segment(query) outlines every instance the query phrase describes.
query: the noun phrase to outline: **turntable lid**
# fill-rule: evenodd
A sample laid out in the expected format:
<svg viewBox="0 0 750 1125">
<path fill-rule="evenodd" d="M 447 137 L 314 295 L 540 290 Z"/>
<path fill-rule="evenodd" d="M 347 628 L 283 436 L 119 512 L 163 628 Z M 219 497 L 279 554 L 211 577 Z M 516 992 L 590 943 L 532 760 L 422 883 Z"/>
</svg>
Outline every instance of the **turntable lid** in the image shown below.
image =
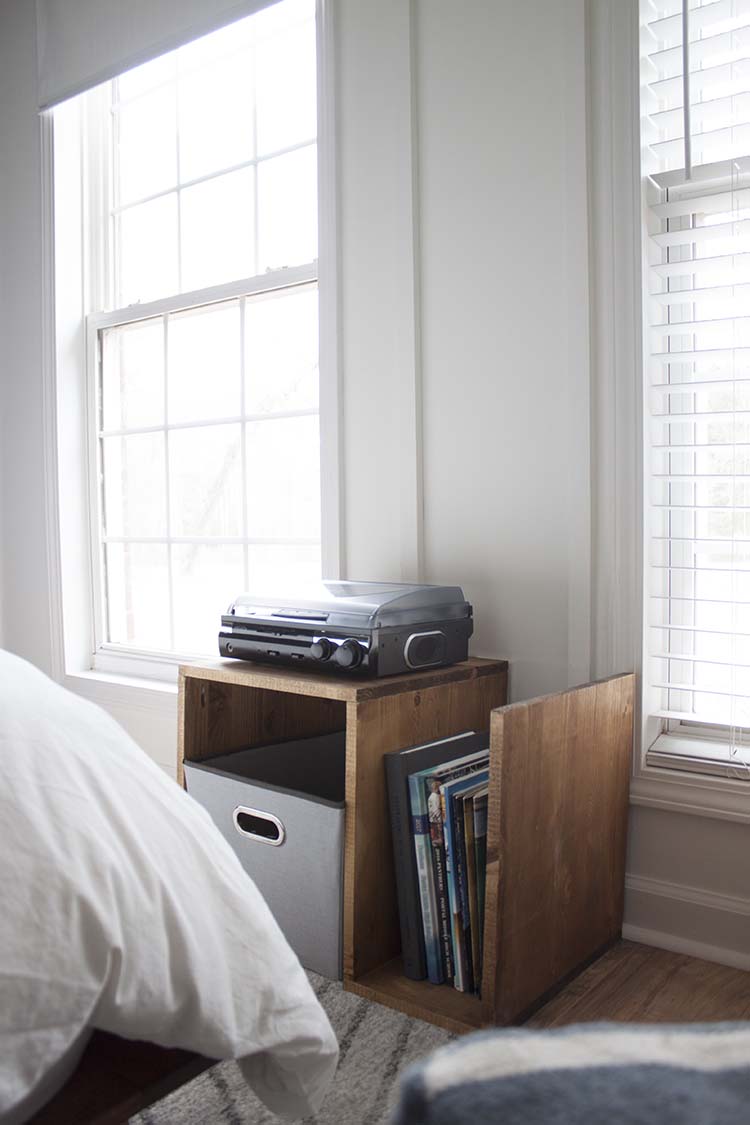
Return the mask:
<svg viewBox="0 0 750 1125">
<path fill-rule="evenodd" d="M 460 587 L 412 584 L 325 580 L 292 590 L 268 590 L 256 593 L 243 593 L 234 600 L 228 612 L 234 616 L 293 621 L 364 628 L 468 617 L 471 611 Z"/>
</svg>

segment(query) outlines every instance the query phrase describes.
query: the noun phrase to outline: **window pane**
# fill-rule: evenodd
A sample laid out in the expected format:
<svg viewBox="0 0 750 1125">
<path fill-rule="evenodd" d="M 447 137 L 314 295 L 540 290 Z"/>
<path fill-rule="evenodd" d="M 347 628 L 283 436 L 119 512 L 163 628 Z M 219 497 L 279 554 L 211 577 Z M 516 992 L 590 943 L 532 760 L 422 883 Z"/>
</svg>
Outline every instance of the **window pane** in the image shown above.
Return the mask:
<svg viewBox="0 0 750 1125">
<path fill-rule="evenodd" d="M 170 646 L 167 548 L 162 544 L 108 544 L 106 548 L 106 572 L 108 623 L 108 640 L 113 643 L 148 649 L 168 650 Z"/>
<path fill-rule="evenodd" d="M 179 59 L 181 72 L 200 68 L 250 46 L 255 39 L 256 15 L 251 15 L 214 31 L 187 44 L 179 49 Z M 283 0 L 279 7 L 285 7 L 289 0 Z"/>
<path fill-rule="evenodd" d="M 140 323 L 114 328 L 104 332 L 103 353 L 102 425 L 105 430 L 128 429 L 162 424 L 164 420 L 164 363 L 163 324 L 160 318 Z"/>
<path fill-rule="evenodd" d="M 272 412 L 316 407 L 318 402 L 318 301 L 317 288 L 305 288 L 276 293 L 247 300 L 245 309 L 246 385 L 246 408 L 248 413 Z"/>
<path fill-rule="evenodd" d="M 177 223 L 177 195 L 173 193 L 148 203 L 130 208 L 120 214 L 118 219 L 119 233 L 118 245 L 119 277 L 119 305 L 125 305 L 152 300 L 177 292 L 178 288 Z"/>
<path fill-rule="evenodd" d="M 182 268 L 182 291 L 188 291 L 250 276 L 255 273 L 254 222 L 254 169 L 248 168 L 184 189 L 181 194 Z"/>
<path fill-rule="evenodd" d="M 317 415 L 293 418 L 271 419 L 247 424 L 248 524 L 249 538 L 318 538 L 320 533 L 319 425 Z"/>
<path fill-rule="evenodd" d="M 117 94 L 119 99 L 124 100 L 133 98 L 156 86 L 161 85 L 174 79 L 176 75 L 176 58 L 177 52 L 173 51 L 132 69 L 116 78 Z"/>
<path fill-rule="evenodd" d="M 318 580 L 321 576 L 321 562 L 320 547 L 316 545 L 250 545 L 249 550 L 249 589 L 256 591 L 283 589 L 288 593 L 293 587 Z"/>
<path fill-rule="evenodd" d="M 121 205 L 174 187 L 177 182 L 176 121 L 175 87 L 171 85 L 154 90 L 121 107 L 116 114 L 116 134 L 120 138 L 117 150 L 119 196 L 116 201 Z"/>
<path fill-rule="evenodd" d="M 313 145 L 280 157 L 260 162 L 258 166 L 258 198 L 259 270 L 281 268 L 315 260 L 317 255 L 317 146 Z"/>
<path fill-rule="evenodd" d="M 207 68 L 192 72 L 180 79 L 179 96 L 179 119 L 180 178 L 183 182 L 248 161 L 253 157 L 252 58 L 249 52 L 223 60 Z"/>
<path fill-rule="evenodd" d="M 240 323 L 238 302 L 205 307 L 171 317 L 168 330 L 169 393 L 168 410 L 170 424 L 240 415 L 241 406 L 240 383 Z"/>
<path fill-rule="evenodd" d="M 102 459 L 107 640 L 132 647 L 200 654 L 216 652 L 220 615 L 249 580 L 256 588 L 320 578 L 319 422 L 318 407 L 318 292 L 314 284 L 208 303 L 203 290 L 317 258 L 317 98 L 315 0 L 283 0 L 113 80 L 107 168 L 111 170 L 114 211 L 102 213 L 97 242 L 111 241 L 101 265 L 113 265 L 112 307 L 123 308 L 171 297 L 162 315 L 102 330 L 99 429 Z M 94 291 L 108 292 L 107 278 L 96 278 Z M 188 292 L 196 307 L 184 308 Z"/>
<path fill-rule="evenodd" d="M 253 17 L 252 24 L 257 40 L 261 44 L 265 44 L 269 37 L 285 31 L 306 20 L 314 19 L 315 13 L 315 0 L 285 0 L 281 3 L 277 3 L 263 9 Z"/>
<path fill-rule="evenodd" d="M 241 536 L 242 530 L 241 435 L 240 424 L 203 427 L 173 431 L 169 435 L 171 526 L 173 536 L 228 537 Z"/>
<path fill-rule="evenodd" d="M 121 437 L 104 438 L 103 445 L 105 513 L 105 534 L 112 536 L 155 537 L 164 535 L 166 526 L 166 489 L 163 433 L 150 433 Z"/>
<path fill-rule="evenodd" d="M 316 116 L 316 25 L 312 20 L 262 42 L 257 59 L 257 122 L 259 155 L 275 152 L 315 138 L 317 125 Z"/>
<path fill-rule="evenodd" d="M 174 642 L 177 650 L 188 653 L 216 653 L 218 648 L 218 634 L 221 616 L 226 610 L 229 604 L 244 588 L 244 550 L 243 546 L 175 544 L 172 549 L 172 568 L 174 591 Z"/>
</svg>

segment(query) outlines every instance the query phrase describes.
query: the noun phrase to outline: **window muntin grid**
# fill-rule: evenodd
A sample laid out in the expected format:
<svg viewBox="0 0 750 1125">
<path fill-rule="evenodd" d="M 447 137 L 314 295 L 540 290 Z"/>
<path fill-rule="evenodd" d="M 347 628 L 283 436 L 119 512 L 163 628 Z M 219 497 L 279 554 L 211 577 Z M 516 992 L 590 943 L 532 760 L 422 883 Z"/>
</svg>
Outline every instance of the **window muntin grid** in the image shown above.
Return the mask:
<svg viewBox="0 0 750 1125">
<path fill-rule="evenodd" d="M 239 590 L 297 583 L 321 576 L 318 380 L 316 60 L 315 4 L 309 0 L 284 1 L 126 74 L 90 98 L 89 134 L 101 138 L 90 154 L 91 199 L 101 215 L 101 231 L 92 234 L 94 312 L 89 316 L 91 418 L 95 419 L 92 454 L 97 479 L 92 496 L 94 554 L 100 581 L 95 590 L 97 651 L 196 654 L 215 651 L 219 616 Z"/>
<path fill-rule="evenodd" d="M 289 580 L 311 579 L 320 575 L 320 506 L 316 283 L 217 302 L 101 329 L 98 446 L 102 470 L 100 546 L 104 573 L 107 642 L 142 649 L 197 652 L 213 650 L 218 616 L 240 590 Z M 205 405 L 205 389 L 215 384 L 203 364 L 213 348 L 213 332 L 222 339 L 221 382 L 213 405 Z M 192 352 L 193 379 L 175 378 Z M 140 360 L 145 350 L 153 360 L 147 378 Z M 207 581 L 213 558 L 217 581 Z M 192 573 L 193 594 L 187 598 Z"/>
<path fill-rule="evenodd" d="M 317 180 L 315 6 L 313 0 L 284 1 L 142 66 L 110 84 L 109 235 L 112 247 L 109 307 L 121 307 L 305 263 L 317 259 Z"/>
</svg>

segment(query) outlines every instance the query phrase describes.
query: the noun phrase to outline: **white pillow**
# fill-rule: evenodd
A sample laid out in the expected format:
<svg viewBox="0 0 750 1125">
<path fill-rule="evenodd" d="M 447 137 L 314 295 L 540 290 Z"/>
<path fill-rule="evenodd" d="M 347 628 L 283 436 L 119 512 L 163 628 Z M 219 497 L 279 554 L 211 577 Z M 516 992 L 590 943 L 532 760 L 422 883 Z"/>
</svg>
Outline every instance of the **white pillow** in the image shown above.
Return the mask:
<svg viewBox="0 0 750 1125">
<path fill-rule="evenodd" d="M 272 1110 L 288 1117 L 306 1116 L 318 1109 L 335 1070 L 339 1049 L 327 1018 L 265 902 L 204 810 L 156 766 L 106 713 L 55 684 L 28 663 L 0 650 L 0 1121 L 24 1122 L 65 1081 L 93 1027 L 125 1037 L 192 1050 L 211 1058 L 237 1058 L 249 1083 Z"/>
</svg>

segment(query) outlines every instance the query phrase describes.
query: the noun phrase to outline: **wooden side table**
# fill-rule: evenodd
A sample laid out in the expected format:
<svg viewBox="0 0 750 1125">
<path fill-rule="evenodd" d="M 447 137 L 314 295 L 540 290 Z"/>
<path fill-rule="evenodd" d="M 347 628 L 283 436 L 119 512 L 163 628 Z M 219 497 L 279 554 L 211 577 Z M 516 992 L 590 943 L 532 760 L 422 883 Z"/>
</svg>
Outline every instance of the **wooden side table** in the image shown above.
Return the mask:
<svg viewBox="0 0 750 1125">
<path fill-rule="evenodd" d="M 516 1021 L 619 937 L 622 920 L 625 844 L 633 712 L 633 677 L 629 675 L 507 708 L 508 662 L 475 658 L 450 667 L 376 679 L 304 673 L 225 659 L 180 666 L 178 772 L 182 782 L 182 764 L 253 746 L 346 730 L 346 817 L 344 871 L 344 988 L 460 1033 L 486 1024 Z M 487 889 L 482 997 L 404 977 L 400 960 L 400 933 L 383 754 L 464 731 L 491 727 Z"/>
</svg>

